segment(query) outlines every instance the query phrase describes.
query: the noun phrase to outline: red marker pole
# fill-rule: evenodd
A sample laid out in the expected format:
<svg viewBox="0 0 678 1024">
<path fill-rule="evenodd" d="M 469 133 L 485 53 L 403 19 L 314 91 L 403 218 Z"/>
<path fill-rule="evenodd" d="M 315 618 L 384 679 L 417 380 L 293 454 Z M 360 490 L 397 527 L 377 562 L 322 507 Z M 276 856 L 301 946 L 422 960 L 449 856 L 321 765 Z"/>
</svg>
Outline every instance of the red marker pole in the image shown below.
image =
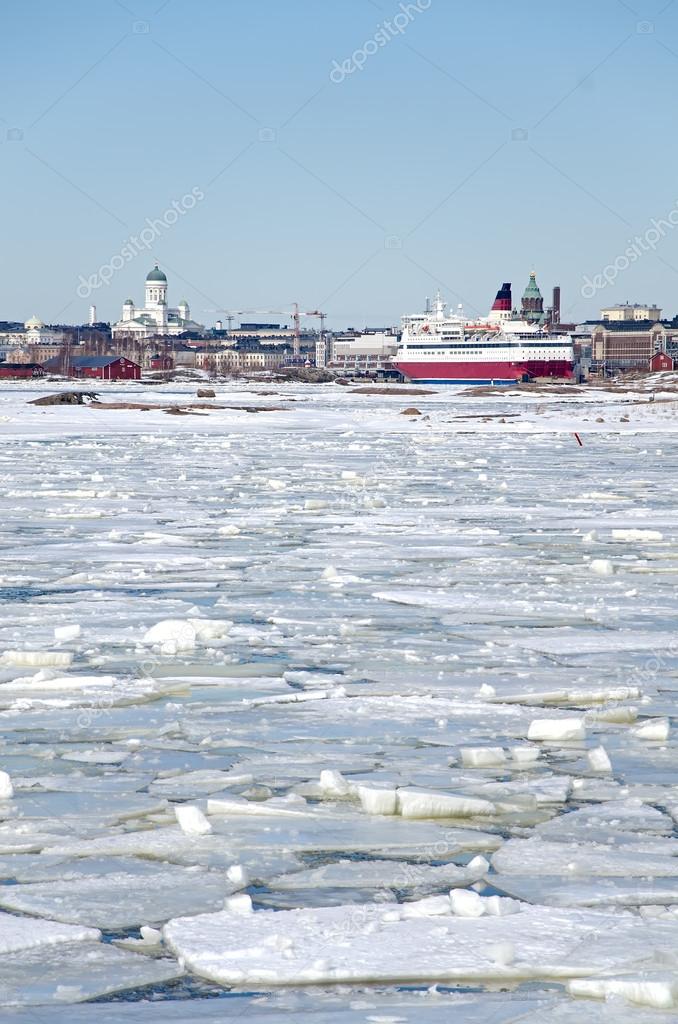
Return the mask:
<svg viewBox="0 0 678 1024">
<path fill-rule="evenodd" d="M 583 443 L 578 433 L 574 431 L 574 436 L 578 442 L 579 446 L 583 446 Z"/>
</svg>

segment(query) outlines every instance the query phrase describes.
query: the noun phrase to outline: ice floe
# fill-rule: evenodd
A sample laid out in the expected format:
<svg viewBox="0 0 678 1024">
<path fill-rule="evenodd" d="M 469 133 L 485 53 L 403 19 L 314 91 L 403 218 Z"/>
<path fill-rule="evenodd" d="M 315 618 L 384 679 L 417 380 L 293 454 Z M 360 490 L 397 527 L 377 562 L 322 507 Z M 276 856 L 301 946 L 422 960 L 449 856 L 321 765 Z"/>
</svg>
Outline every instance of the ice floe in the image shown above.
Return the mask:
<svg viewBox="0 0 678 1024">
<path fill-rule="evenodd" d="M 141 925 L 161 923 L 181 913 L 200 913 L 223 906 L 224 899 L 240 887 L 240 881 L 233 881 L 224 873 L 167 865 L 152 872 L 137 873 L 121 872 L 87 875 L 72 879 L 54 879 L 48 882 L 36 882 L 0 887 L 0 906 L 15 913 L 24 913 L 72 924 L 83 924 L 109 931 L 118 931 Z"/>
<path fill-rule="evenodd" d="M 36 1006 L 56 1024 L 236 1018 L 273 1022 L 521 1024 L 663 1022 L 676 988 L 678 749 L 674 725 L 678 657 L 672 625 L 676 583 L 673 448 L 656 440 L 671 427 L 672 403 L 639 402 L 614 388 L 548 396 L 513 390 L 480 398 L 442 392 L 417 398 L 425 417 L 402 417 L 399 396 L 365 396 L 337 386 L 257 385 L 216 384 L 223 405 L 280 405 L 274 417 L 216 408 L 200 418 L 123 410 L 42 409 L 24 404 L 40 383 L 2 391 L 0 658 L 0 901 L 8 943 L 0 976 L 0 1005 L 20 1022 Z M 195 387 L 172 381 L 152 391 L 140 382 L 139 394 L 187 399 Z M 584 459 L 568 430 L 595 431 L 596 459 Z M 211 977 L 238 985 L 238 998 L 214 1000 Z M 72 1004 L 124 992 L 125 1002 Z M 300 983 L 313 992 L 265 993 Z M 396 991 L 414 980 L 421 992 Z"/>
<path fill-rule="evenodd" d="M 408 904 L 398 911 L 375 904 L 309 910 L 238 912 L 226 910 L 216 914 L 173 920 L 162 930 L 167 944 L 195 972 L 214 981 L 237 986 L 357 983 L 401 980 L 436 982 L 459 980 L 558 979 L 585 977 L 637 962 L 652 950 L 653 928 L 640 920 L 595 912 L 529 907 L 508 915 L 456 916 L 449 897 L 436 897 L 424 902 L 418 915 L 416 904 Z M 597 941 L 599 935 L 614 928 L 615 948 Z M 663 948 L 671 931 L 666 930 L 658 947 Z M 678 936 L 678 921 L 672 926 L 674 939 Z"/>
</svg>

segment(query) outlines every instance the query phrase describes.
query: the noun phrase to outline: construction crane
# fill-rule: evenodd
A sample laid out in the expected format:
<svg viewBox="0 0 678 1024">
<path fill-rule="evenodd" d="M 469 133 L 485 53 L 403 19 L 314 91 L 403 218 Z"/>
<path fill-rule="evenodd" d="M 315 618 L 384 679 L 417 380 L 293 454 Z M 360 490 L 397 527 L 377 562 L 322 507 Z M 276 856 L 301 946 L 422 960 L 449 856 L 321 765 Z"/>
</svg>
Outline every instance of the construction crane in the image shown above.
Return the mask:
<svg viewBox="0 0 678 1024">
<path fill-rule="evenodd" d="M 324 322 L 327 314 L 318 310 L 314 310 L 303 314 L 310 317 L 318 317 L 320 320 L 320 340 L 323 341 L 325 332 Z"/>
<path fill-rule="evenodd" d="M 275 314 L 292 318 L 294 335 L 293 340 L 293 356 L 299 359 L 300 353 L 301 329 L 300 324 L 301 316 L 311 316 L 320 318 L 320 337 L 324 339 L 324 321 L 327 314 L 317 310 L 301 313 L 298 302 L 294 302 L 292 310 L 266 309 L 244 309 L 240 310 L 220 309 L 209 309 L 202 311 L 207 313 L 219 314 L 228 320 L 230 334 L 230 323 L 233 318 L 245 314 Z"/>
</svg>

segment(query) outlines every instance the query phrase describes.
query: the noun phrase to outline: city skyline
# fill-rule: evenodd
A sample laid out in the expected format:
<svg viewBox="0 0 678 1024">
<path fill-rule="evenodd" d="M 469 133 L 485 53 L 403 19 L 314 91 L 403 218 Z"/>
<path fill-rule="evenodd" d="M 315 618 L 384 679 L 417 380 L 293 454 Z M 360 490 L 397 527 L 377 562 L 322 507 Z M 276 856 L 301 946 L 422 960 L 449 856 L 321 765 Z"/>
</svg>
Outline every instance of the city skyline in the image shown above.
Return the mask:
<svg viewBox="0 0 678 1024">
<path fill-rule="evenodd" d="M 79 0 L 58 9 L 37 0 L 4 8 L 8 58 L 2 72 L 8 97 L 0 110 L 7 182 L 5 217 L 12 255 L 4 273 L 3 316 L 21 321 L 35 313 L 46 322 L 85 322 L 90 303 L 110 322 L 156 260 L 171 278 L 176 298 L 186 296 L 196 320 L 209 325 L 222 309 L 324 309 L 330 328 L 395 323 L 440 288 L 452 308 L 461 301 L 470 315 L 486 314 L 500 281 L 511 279 L 519 289 L 534 268 L 547 301 L 554 283 L 563 287 L 563 320 L 595 318 L 600 307 L 622 301 L 656 302 L 670 318 L 677 311 L 678 255 L 672 233 L 678 210 L 671 172 L 672 140 L 667 130 L 678 67 L 677 4 L 664 2 L 604 0 L 592 11 L 580 0 L 547 12 L 527 0 L 506 7 L 492 0 L 458 11 L 438 0 L 396 3 L 373 0 L 321 6 L 311 2 L 189 5 L 182 0 L 102 3 L 95 12 Z M 188 209 L 185 196 L 202 196 Z M 107 283 L 100 269 L 113 266 Z"/>
</svg>

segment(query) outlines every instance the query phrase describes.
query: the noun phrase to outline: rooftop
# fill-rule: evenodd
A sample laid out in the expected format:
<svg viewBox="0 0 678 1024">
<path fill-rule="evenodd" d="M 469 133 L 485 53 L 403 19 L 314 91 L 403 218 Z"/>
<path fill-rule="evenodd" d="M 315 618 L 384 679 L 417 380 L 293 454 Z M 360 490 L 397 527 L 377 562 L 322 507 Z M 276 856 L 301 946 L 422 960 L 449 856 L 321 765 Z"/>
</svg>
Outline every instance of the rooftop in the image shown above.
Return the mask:
<svg viewBox="0 0 678 1024">
<path fill-rule="evenodd" d="M 610 310 L 641 309 L 656 309 L 660 308 L 654 303 L 646 304 L 634 303 L 632 304 L 628 303 L 621 303 L 603 307 L 602 310 Z"/>
<path fill-rule="evenodd" d="M 116 355 L 111 355 L 109 356 L 85 356 L 77 357 L 72 360 L 72 366 L 80 368 L 94 368 L 105 367 L 117 361 L 123 357 Z"/>
<path fill-rule="evenodd" d="M 146 282 L 162 282 L 166 283 L 167 281 L 166 275 L 159 268 L 157 263 L 154 268 L 149 272 L 146 278 Z"/>
</svg>

